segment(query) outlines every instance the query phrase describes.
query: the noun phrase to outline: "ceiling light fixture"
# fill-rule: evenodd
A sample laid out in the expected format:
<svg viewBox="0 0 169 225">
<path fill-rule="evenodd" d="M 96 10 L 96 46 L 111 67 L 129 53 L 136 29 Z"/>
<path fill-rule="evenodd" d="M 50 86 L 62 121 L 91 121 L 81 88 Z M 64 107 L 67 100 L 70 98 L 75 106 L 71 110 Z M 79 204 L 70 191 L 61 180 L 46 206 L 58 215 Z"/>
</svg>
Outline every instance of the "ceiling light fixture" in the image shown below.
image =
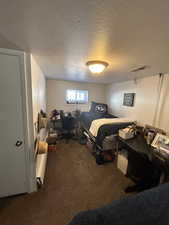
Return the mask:
<svg viewBox="0 0 169 225">
<path fill-rule="evenodd" d="M 104 71 L 105 69 L 109 64 L 107 62 L 96 60 L 98 61 L 94 60 L 96 61 L 88 61 L 86 64 L 91 72 L 94 73 L 100 73 Z"/>
</svg>

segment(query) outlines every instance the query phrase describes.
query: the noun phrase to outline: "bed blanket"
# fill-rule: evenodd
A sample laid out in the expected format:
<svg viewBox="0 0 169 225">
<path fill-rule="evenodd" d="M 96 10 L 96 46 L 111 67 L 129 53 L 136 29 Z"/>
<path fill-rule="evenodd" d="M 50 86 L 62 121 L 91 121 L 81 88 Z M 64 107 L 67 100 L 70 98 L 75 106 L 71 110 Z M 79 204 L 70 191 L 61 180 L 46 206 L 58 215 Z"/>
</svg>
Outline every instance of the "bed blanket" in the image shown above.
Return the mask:
<svg viewBox="0 0 169 225">
<path fill-rule="evenodd" d="M 158 186 L 159 187 L 143 192 L 134 196 L 127 197 L 123 199 L 111 202 L 113 203 L 98 209 L 90 210 L 85 212 L 81 212 L 76 216 L 73 219 L 68 225 L 168 225 L 169 223 L 169 183 Z"/>
<path fill-rule="evenodd" d="M 91 134 L 95 137 L 97 137 L 98 132 L 100 127 L 104 125 L 115 124 L 128 123 L 132 122 L 131 123 L 135 121 L 132 121 L 126 118 L 105 118 L 101 119 L 93 120 L 90 127 L 90 130 L 89 130 Z"/>
</svg>

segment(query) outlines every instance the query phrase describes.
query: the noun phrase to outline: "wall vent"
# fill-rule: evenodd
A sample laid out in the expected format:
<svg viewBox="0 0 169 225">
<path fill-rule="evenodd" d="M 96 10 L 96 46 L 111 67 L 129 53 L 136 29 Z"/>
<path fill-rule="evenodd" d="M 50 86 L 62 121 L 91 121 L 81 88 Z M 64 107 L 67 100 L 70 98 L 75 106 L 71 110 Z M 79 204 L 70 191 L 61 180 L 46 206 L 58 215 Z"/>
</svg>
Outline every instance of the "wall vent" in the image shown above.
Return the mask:
<svg viewBox="0 0 169 225">
<path fill-rule="evenodd" d="M 150 66 L 144 65 L 145 66 L 141 66 L 133 69 L 129 72 L 136 72 L 144 70 L 150 68 Z"/>
</svg>

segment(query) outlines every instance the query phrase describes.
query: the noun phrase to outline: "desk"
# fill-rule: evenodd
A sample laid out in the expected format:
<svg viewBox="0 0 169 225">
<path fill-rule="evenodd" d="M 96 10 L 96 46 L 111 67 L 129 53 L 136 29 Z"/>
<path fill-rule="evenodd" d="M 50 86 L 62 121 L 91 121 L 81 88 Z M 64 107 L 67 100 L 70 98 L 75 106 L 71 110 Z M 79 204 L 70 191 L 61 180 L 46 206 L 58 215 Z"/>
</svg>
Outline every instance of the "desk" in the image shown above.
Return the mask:
<svg viewBox="0 0 169 225">
<path fill-rule="evenodd" d="M 129 177 L 136 182 L 136 184 L 134 188 L 126 188 L 127 193 L 130 189 L 134 191 L 136 190 L 140 191 L 143 190 L 156 186 L 161 182 L 165 182 L 167 177 L 169 173 L 169 159 L 167 159 L 162 156 L 157 155 L 156 153 L 151 146 L 147 145 L 146 141 L 143 136 L 139 135 L 134 138 L 127 140 L 125 140 L 119 137 L 119 141 L 118 150 L 119 151 L 123 149 L 128 152 L 128 163 L 127 176 Z M 161 176 L 162 173 L 163 175 L 163 180 L 160 180 Z"/>
</svg>

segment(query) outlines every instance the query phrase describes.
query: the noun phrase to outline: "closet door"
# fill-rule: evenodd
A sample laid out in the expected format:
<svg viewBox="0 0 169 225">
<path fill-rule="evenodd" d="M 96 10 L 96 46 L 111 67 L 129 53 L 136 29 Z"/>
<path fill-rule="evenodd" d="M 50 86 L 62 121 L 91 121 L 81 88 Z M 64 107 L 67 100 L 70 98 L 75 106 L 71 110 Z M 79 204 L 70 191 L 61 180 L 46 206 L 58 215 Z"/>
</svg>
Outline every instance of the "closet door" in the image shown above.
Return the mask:
<svg viewBox="0 0 169 225">
<path fill-rule="evenodd" d="M 21 55 L 17 54 L 4 53 L 0 49 L 0 197 L 8 196 L 17 194 L 27 192 L 26 165 L 26 156 L 24 146 L 23 120 L 22 99 L 22 84 L 21 80 L 22 78 L 23 66 L 21 62 Z"/>
</svg>

